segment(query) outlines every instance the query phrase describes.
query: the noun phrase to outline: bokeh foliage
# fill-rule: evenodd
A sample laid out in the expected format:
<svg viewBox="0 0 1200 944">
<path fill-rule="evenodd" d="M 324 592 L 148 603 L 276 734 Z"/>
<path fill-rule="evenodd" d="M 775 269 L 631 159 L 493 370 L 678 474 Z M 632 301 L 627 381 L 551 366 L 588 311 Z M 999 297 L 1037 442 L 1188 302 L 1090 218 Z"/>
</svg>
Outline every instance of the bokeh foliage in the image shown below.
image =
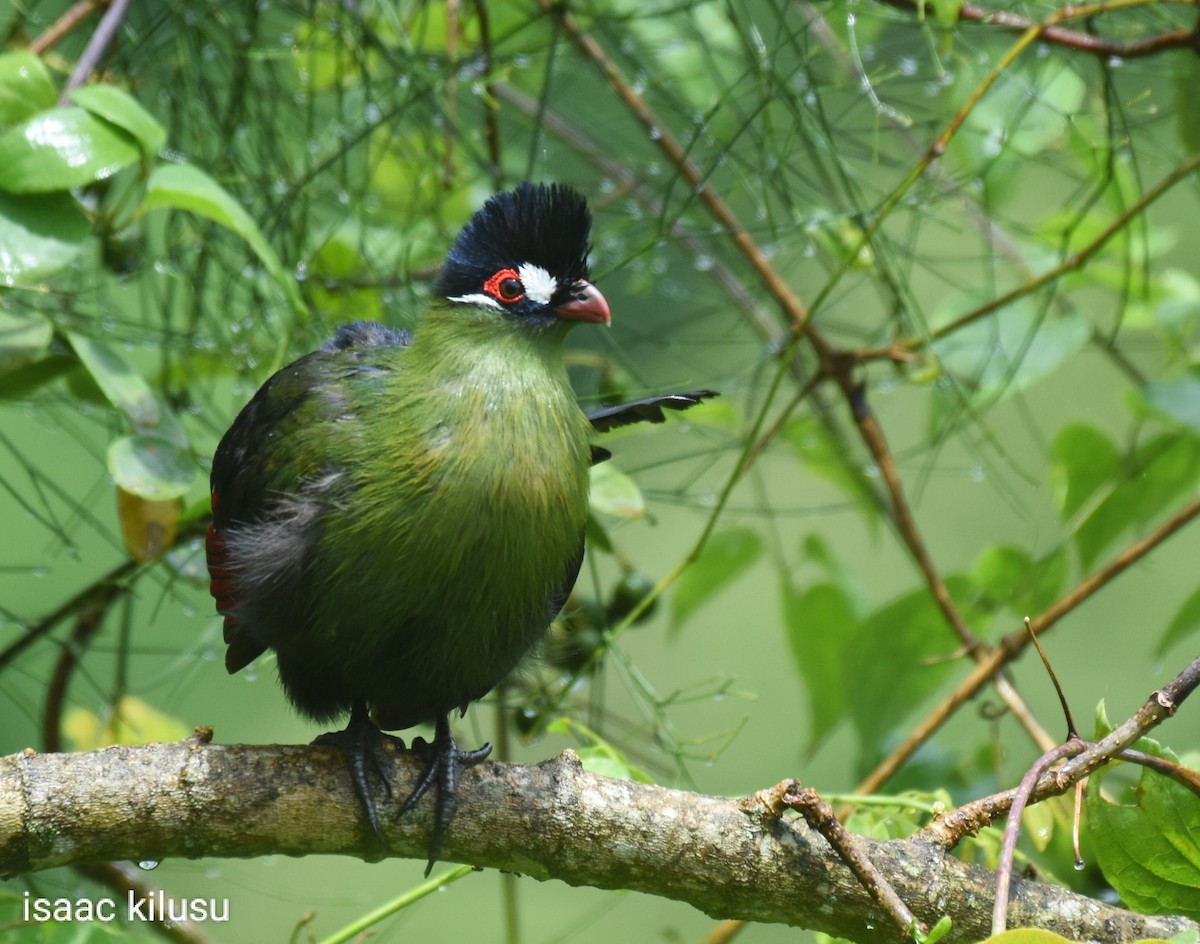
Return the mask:
<svg viewBox="0 0 1200 944">
<path fill-rule="evenodd" d="M 950 612 L 985 646 L 1052 605 L 1134 541 L 1188 508 L 1200 481 L 1200 381 L 1196 363 L 1199 115 L 1194 6 L 1131 0 L 1068 10 L 1046 2 L 1014 5 L 990 23 L 968 3 L 584 2 L 565 8 L 522 3 L 134 1 L 83 84 L 67 89 L 102 11 L 51 37 L 68 3 L 25 0 L 0 11 L 0 518 L 15 529 L 0 562 L 0 690 L 6 751 L 177 731 L 167 690 L 196 683 L 220 635 L 208 612 L 198 537 L 205 525 L 207 459 L 238 406 L 269 373 L 352 317 L 412 326 L 449 238 L 489 192 L 525 178 L 571 181 L 593 201 L 596 281 L 622 303 L 611 338 L 576 338 L 571 367 L 583 397 L 616 399 L 684 386 L 719 387 L 724 397 L 666 436 L 625 435 L 615 464 L 597 469 L 590 564 L 541 661 L 506 691 L 515 735 L 564 738 L 603 771 L 698 785 L 740 735 L 744 708 L 730 709 L 703 738 L 688 733 L 688 705 L 770 685 L 725 677 L 724 653 L 706 648 L 721 602 L 753 585 L 768 596 L 735 638 L 780 665 L 805 714 L 782 726 L 795 764 L 836 744 L 850 771 L 865 776 L 966 670 Z M 965 756 L 910 762 L 896 782 L 958 801 L 999 786 L 986 724 Z M 1160 621 L 1127 637 L 1129 654 L 1173 668 L 1200 623 L 1193 578 L 1180 577 Z M 1094 894 L 1132 874 L 1129 904 L 1155 908 L 1154 885 L 1135 864 L 1074 877 L 1044 841 L 1047 870 Z M 691 672 L 642 669 L 649 634 Z M 1195 861 L 1171 868 L 1172 883 L 1200 895 Z M 1162 735 L 1180 753 L 1196 748 L 1194 727 Z M 165 632 L 175 614 L 192 633 Z"/>
</svg>

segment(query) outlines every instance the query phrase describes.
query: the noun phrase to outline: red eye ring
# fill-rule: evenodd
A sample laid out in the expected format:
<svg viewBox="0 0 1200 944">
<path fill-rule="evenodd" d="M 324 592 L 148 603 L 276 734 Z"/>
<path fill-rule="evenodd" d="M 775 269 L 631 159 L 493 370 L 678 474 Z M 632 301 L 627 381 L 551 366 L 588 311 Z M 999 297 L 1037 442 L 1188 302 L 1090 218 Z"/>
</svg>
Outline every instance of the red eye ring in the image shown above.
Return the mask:
<svg viewBox="0 0 1200 944">
<path fill-rule="evenodd" d="M 521 300 L 525 295 L 525 290 L 517 272 L 512 269 L 502 269 L 489 278 L 484 284 L 483 289 L 489 295 L 504 303 L 513 303 Z"/>
</svg>

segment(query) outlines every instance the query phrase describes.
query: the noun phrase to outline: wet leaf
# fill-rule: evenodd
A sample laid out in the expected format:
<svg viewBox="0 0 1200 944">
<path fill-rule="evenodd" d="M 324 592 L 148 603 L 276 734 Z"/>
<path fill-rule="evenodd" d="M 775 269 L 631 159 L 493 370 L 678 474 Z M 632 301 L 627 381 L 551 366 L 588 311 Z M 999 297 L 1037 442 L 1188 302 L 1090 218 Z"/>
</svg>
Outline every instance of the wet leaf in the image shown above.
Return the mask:
<svg viewBox="0 0 1200 944">
<path fill-rule="evenodd" d="M 54 105 L 57 97 L 57 92 L 49 71 L 38 56 L 26 50 L 0 54 L 0 128 L 14 124 Z"/>
<path fill-rule="evenodd" d="M 183 507 L 182 497 L 163 500 L 151 500 L 127 491 L 123 488 L 117 487 L 118 516 L 125 546 L 133 560 L 142 563 L 158 558 L 173 545 Z"/>
<path fill-rule="evenodd" d="M 732 528 L 725 531 L 714 533 L 705 545 L 699 557 L 686 568 L 676 582 L 672 599 L 672 628 L 677 629 L 699 608 L 748 569 L 762 553 L 762 540 L 757 532 L 749 528 Z"/>
<path fill-rule="evenodd" d="M 0 192 L 0 285 L 30 284 L 65 267 L 77 257 L 91 236 L 91 225 L 69 194 L 21 195 Z"/>
<path fill-rule="evenodd" d="M 620 470 L 611 461 L 590 467 L 590 504 L 593 511 L 624 519 L 636 519 L 644 516 L 645 512 L 644 498 L 635 481 Z"/>
<path fill-rule="evenodd" d="M 14 193 L 44 193 L 67 190 L 107 179 L 124 167 L 137 163 L 141 158 L 141 150 L 133 137 L 121 128 L 78 106 L 68 106 L 43 111 L 0 134 L 0 189 Z"/>
<path fill-rule="evenodd" d="M 93 114 L 125 130 L 139 142 L 146 157 L 153 157 L 166 143 L 166 132 L 162 125 L 127 92 L 113 85 L 93 84 L 74 89 L 70 94 L 71 100 Z"/>
<path fill-rule="evenodd" d="M 305 314 L 307 310 L 293 277 L 285 271 L 277 255 L 245 208 L 210 176 L 192 165 L 163 164 L 151 173 L 142 207 L 144 212 L 168 208 L 185 210 L 203 216 L 239 235 L 250 247 L 271 277 L 280 287 L 296 314 Z"/>
<path fill-rule="evenodd" d="M 53 334 L 53 327 L 45 317 L 35 312 L 21 313 L 0 310 L 0 373 L 7 373 L 41 357 L 48 350 Z"/>
<path fill-rule="evenodd" d="M 199 477 L 199 467 L 191 454 L 170 441 L 152 435 L 133 435 L 115 440 L 109 447 L 107 454 L 107 468 L 121 489 L 152 502 L 165 502 L 182 497 Z"/>
</svg>

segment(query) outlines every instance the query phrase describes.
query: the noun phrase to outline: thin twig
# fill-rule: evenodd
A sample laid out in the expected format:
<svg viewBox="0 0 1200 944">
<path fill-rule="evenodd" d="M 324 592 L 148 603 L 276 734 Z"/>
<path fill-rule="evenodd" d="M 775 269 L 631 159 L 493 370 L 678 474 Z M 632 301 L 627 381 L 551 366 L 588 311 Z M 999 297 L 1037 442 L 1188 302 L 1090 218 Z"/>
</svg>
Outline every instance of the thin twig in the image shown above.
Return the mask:
<svg viewBox="0 0 1200 944">
<path fill-rule="evenodd" d="M 1200 773 L 1170 760 L 1130 748 L 1121 753 L 1121 759 L 1150 769 L 1163 776 L 1168 777 L 1200 797 Z"/>
<path fill-rule="evenodd" d="M 1024 631 L 1018 631 L 1004 638 L 991 652 L 985 661 L 978 664 L 950 695 L 916 726 L 903 743 L 872 771 L 853 792 L 876 793 L 927 739 L 965 703 L 975 696 L 1003 666 L 1015 659 L 1030 641 Z M 1039 635 L 1050 628 L 1125 570 L 1161 544 L 1200 514 L 1200 498 L 1192 502 L 1148 536 L 1135 542 L 1105 567 L 1082 581 L 1031 622 L 1034 634 Z"/>
<path fill-rule="evenodd" d="M 802 336 L 811 344 L 820 365 L 820 373 L 830 376 L 840 385 L 860 433 L 883 476 L 890 495 L 897 526 L 950 626 L 977 659 L 985 658 L 985 651 L 963 621 L 930 557 L 914 521 L 882 432 L 866 405 L 862 388 L 851 375 L 852 360 L 845 358 L 809 323 L 810 312 L 794 293 L 732 211 L 708 183 L 705 177 L 639 93 L 625 80 L 614 61 L 591 35 L 581 30 L 570 14 L 551 5 L 550 0 L 537 0 L 546 13 L 557 15 L 567 37 L 591 62 L 651 136 L 665 156 L 688 183 L 760 277 L 791 323 L 794 341 Z M 1043 747 L 1053 743 L 1033 718 L 1013 688 L 1005 682 L 997 685 L 997 691 L 1017 716 L 1028 726 L 1032 737 Z M 731 488 L 759 452 L 746 453 L 729 481 Z M 781 352 L 790 359 L 792 345 L 786 345 Z M 757 422 L 760 426 L 769 398 Z M 663 586 L 674 577 L 674 573 L 659 584 Z M 716 515 L 701 540 L 708 536 Z M 949 130 L 942 138 L 949 140 Z"/>
<path fill-rule="evenodd" d="M 1170 49 L 1195 46 L 1196 30 L 1171 31 L 1141 40 L 1126 42 L 1108 39 L 1093 33 L 1084 33 L 1056 26 L 1042 28 L 1040 39 L 1044 42 L 1062 46 L 1108 59 L 1131 59 L 1155 55 Z M 959 21 L 976 22 L 1022 33 L 1036 24 L 1030 18 L 1008 11 L 991 10 L 969 3 L 963 3 L 958 10 Z M 915 0 L 883 0 L 890 5 L 905 10 L 915 11 L 921 8 Z"/>
<path fill-rule="evenodd" d="M 915 928 L 923 933 L 927 930 L 916 918 L 888 881 L 861 849 L 854 836 L 842 826 L 830 805 L 822 799 L 815 789 L 802 787 L 797 781 L 789 781 L 781 798 L 783 804 L 801 815 L 811 828 L 820 833 L 854 874 L 862 886 L 886 912 L 903 935 L 907 938 Z"/>
<path fill-rule="evenodd" d="M 704 940 L 703 944 L 728 944 L 736 938 L 746 926 L 746 922 L 739 920 L 723 920 L 715 927 Z"/>
<path fill-rule="evenodd" d="M 1081 268 L 1116 235 L 1175 185 L 1200 169 L 1200 154 L 1179 165 L 1146 191 L 1088 243 L 1066 257 L 1057 265 L 1029 279 L 1008 292 L 989 301 L 924 335 L 894 340 L 882 347 L 856 349 L 847 353 L 859 364 L 880 360 L 901 364 L 913 362 L 916 352 L 988 316 Z"/>
<path fill-rule="evenodd" d="M 71 90 L 84 84 L 104 56 L 130 5 L 130 0 L 112 0 L 76 65 L 60 96 L 59 105 L 65 105 L 69 100 L 69 94 Z"/>
<path fill-rule="evenodd" d="M 997 881 L 993 912 L 992 934 L 997 935 L 1005 931 L 1009 893 L 1016 842 L 1019 835 L 1022 815 L 1031 794 L 1044 772 L 1057 761 L 1079 754 L 1087 747 L 1076 735 L 1065 742 L 1040 756 L 1026 773 L 1013 796 L 1004 833 L 997 870 Z"/>
<path fill-rule="evenodd" d="M 0 653 L 0 672 L 22 652 L 68 617 L 97 609 L 102 610 L 108 606 L 113 597 L 125 589 L 127 579 L 141 565 L 130 559 L 122 562 L 106 574 L 84 588 L 62 604 L 51 613 L 30 627 Z"/>
<path fill-rule="evenodd" d="M 489 13 L 485 0 L 473 0 L 473 4 L 479 23 L 483 81 L 484 132 L 494 189 L 501 190 L 503 183 L 503 173 L 497 111 L 496 87 L 493 74 L 494 60 Z"/>
<path fill-rule="evenodd" d="M 1044 774 L 1030 795 L 1029 802 L 1035 802 L 1064 793 L 1078 782 L 1120 755 L 1139 739 L 1175 712 L 1200 683 L 1200 657 L 1197 657 L 1170 683 L 1152 694 L 1139 710 L 1100 741 L 1093 744 L 1063 765 Z M 1017 790 L 1007 790 L 969 803 L 953 811 L 937 816 L 919 835 L 946 848 L 952 848 L 965 835 L 972 834 L 1008 812 L 1016 795 Z"/>
<path fill-rule="evenodd" d="M 459 0 L 446 0 L 445 6 L 446 22 L 446 47 L 447 69 L 444 88 L 443 111 L 445 117 L 443 137 L 442 176 L 442 188 L 450 191 L 454 182 L 454 163 L 455 131 L 457 124 L 457 78 L 459 69 L 458 56 L 459 24 Z"/>
<path fill-rule="evenodd" d="M 1057 694 L 1067 727 L 1067 742 L 1079 738 L 1079 733 L 1071 712 L 1068 701 L 1051 663 L 1032 628 L 1031 620 L 1027 616 L 1023 622 L 1031 642 L 1037 652 Z"/>
<path fill-rule="evenodd" d="M 617 65 L 593 37 L 582 30 L 571 15 L 551 0 L 536 0 L 544 12 L 557 19 L 570 42 L 589 59 L 650 136 L 750 263 L 771 294 L 779 303 L 797 336 L 803 333 L 809 317 L 808 310 L 750 235 L 731 208 L 716 192 L 708 182 L 704 173 L 692 162 L 687 153 L 637 91 L 623 78 Z"/>
<path fill-rule="evenodd" d="M 30 43 L 29 50 L 40 56 L 67 35 L 80 23 L 106 4 L 109 0 L 80 0 L 59 17 L 52 25 Z"/>
</svg>

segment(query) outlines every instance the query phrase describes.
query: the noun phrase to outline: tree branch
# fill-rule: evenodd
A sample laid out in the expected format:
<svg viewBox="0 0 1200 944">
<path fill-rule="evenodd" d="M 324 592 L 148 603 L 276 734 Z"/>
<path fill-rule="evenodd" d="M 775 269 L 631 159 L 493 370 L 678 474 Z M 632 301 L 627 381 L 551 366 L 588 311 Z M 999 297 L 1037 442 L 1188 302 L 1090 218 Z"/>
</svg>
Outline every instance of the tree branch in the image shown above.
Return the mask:
<svg viewBox="0 0 1200 944">
<path fill-rule="evenodd" d="M 782 796 L 798 787 L 790 781 L 751 797 L 733 800 L 601 777 L 585 771 L 572 751 L 535 766 L 486 763 L 463 774 L 456 820 L 447 842 L 445 858 L 580 886 L 630 889 L 686 902 L 715 917 L 798 924 L 862 942 L 893 940 L 895 932 L 858 881 L 820 837 L 797 818 L 782 819 Z M 0 759 L 0 874 L 11 875 L 75 863 L 106 860 L 325 854 L 371 857 L 341 753 L 324 747 L 213 745 L 198 737 L 177 743 L 114 747 L 79 754 L 19 754 Z M 951 857 L 933 843 L 914 840 L 862 841 L 863 848 L 919 918 L 931 924 L 947 911 L 955 923 L 949 942 L 985 937 L 995 874 Z M 1198 925 L 1183 919 L 1139 916 L 1055 887 L 1017 880 L 1010 909 L 1013 925 L 1033 925 L 1081 939 L 1110 942 L 1169 936 Z M 429 838 L 430 818 L 425 804 L 400 820 L 384 815 L 387 855 L 423 859 Z M 394 756 L 394 796 L 403 797 L 419 772 L 419 762 L 406 753 Z"/>
</svg>

